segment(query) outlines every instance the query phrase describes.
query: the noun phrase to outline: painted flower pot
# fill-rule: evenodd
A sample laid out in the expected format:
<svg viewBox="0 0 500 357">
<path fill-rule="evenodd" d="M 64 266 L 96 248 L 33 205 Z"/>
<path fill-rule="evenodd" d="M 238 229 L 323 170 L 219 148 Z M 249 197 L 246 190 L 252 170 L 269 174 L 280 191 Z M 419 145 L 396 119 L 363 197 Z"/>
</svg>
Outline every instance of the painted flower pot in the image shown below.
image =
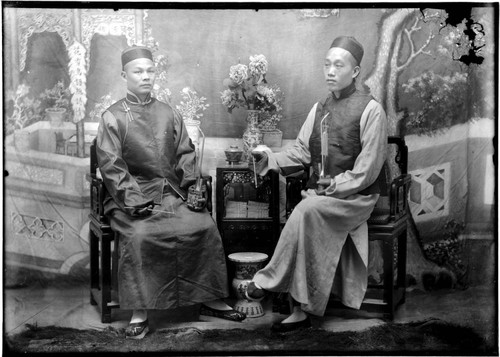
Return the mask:
<svg viewBox="0 0 500 357">
<path fill-rule="evenodd" d="M 280 148 L 282 144 L 282 135 L 283 135 L 282 131 L 278 129 L 270 130 L 266 130 L 262 129 L 263 139 L 263 143 L 267 146 L 271 148 Z"/>
<path fill-rule="evenodd" d="M 50 123 L 52 127 L 60 127 L 65 120 L 66 113 L 66 109 L 64 108 L 47 108 L 46 110 L 45 108 L 46 117 Z"/>
</svg>

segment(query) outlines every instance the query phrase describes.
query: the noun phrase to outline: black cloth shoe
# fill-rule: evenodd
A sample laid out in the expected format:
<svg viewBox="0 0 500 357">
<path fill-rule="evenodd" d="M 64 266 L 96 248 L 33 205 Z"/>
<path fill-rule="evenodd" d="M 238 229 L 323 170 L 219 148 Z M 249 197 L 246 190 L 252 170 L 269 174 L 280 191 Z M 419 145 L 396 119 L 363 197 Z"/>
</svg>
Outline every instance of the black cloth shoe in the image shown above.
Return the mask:
<svg viewBox="0 0 500 357">
<path fill-rule="evenodd" d="M 232 321 L 239 322 L 243 321 L 246 317 L 246 314 L 242 312 L 237 311 L 233 309 L 229 310 L 218 310 L 202 304 L 200 308 L 200 315 L 209 316 L 211 316 L 228 320 Z"/>
<path fill-rule="evenodd" d="M 308 328 L 312 326 L 310 317 L 309 316 L 305 319 L 300 321 L 287 323 L 279 322 L 281 323 L 274 323 L 271 328 L 271 331 L 275 333 L 288 333 L 302 329 L 304 329 Z"/>
<path fill-rule="evenodd" d="M 251 301 L 260 301 L 264 298 L 266 294 L 266 290 L 257 287 L 254 282 L 250 282 L 247 287 L 245 294 L 246 298 Z"/>
<path fill-rule="evenodd" d="M 147 318 L 145 321 L 137 323 L 130 323 L 126 329 L 125 331 L 125 335 L 127 339 L 141 339 L 145 337 L 145 336 L 149 331 L 149 326 Z"/>
</svg>

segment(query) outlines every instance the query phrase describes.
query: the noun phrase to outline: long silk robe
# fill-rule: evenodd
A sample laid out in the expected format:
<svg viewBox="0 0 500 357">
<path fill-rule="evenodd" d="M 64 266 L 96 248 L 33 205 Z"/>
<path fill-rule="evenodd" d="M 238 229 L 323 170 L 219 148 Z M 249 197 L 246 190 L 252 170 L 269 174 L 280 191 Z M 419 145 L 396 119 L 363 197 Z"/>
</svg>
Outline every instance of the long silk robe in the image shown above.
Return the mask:
<svg viewBox="0 0 500 357">
<path fill-rule="evenodd" d="M 318 316 L 323 315 L 331 293 L 337 295 L 344 305 L 358 309 L 362 302 L 367 288 L 368 234 L 367 222 L 380 194 L 362 195 L 358 193 L 376 180 L 385 161 L 387 140 L 387 127 L 385 111 L 377 101 L 371 100 L 361 115 L 360 124 L 360 137 L 362 149 L 355 162 L 353 169 L 344 172 L 332 178 L 325 196 L 315 196 L 304 199 L 296 206 L 286 223 L 270 262 L 256 274 L 253 280 L 264 289 L 277 292 L 289 292 L 294 299 L 301 304 L 303 310 Z M 293 146 L 282 152 L 276 153 L 266 150 L 269 159 L 267 166 L 260 174 L 264 174 L 270 169 L 277 170 L 292 166 L 310 165 L 309 139 L 313 129 L 317 104 L 316 102 L 306 119 Z"/>
<path fill-rule="evenodd" d="M 185 202 L 187 188 L 194 183 L 195 152 L 180 115 L 166 104 L 151 98 L 142 104 L 130 91 L 127 96 L 105 112 L 100 122 L 97 138 L 97 154 L 100 171 L 110 195 L 105 203 L 105 212 L 110 218 L 111 227 L 119 236 L 119 261 L 118 270 L 120 307 L 127 309 L 167 309 L 185 306 L 226 297 L 228 293 L 227 272 L 221 238 L 213 220 L 207 211 L 191 212 Z M 140 207 L 152 202 L 156 203 L 155 210 L 161 211 L 144 217 L 133 215 L 133 207 Z"/>
</svg>

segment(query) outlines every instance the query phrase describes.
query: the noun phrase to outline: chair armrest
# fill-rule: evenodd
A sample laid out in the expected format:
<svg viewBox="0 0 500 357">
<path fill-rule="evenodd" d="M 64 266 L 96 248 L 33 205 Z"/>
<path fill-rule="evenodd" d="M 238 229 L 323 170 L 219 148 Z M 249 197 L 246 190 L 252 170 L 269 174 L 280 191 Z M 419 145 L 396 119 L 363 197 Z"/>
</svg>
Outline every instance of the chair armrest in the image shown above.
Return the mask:
<svg viewBox="0 0 500 357">
<path fill-rule="evenodd" d="M 398 146 L 398 149 L 397 154 L 395 158 L 395 161 L 398 165 L 400 169 L 402 174 L 407 174 L 408 158 L 408 148 L 403 137 L 393 136 L 389 136 L 388 139 L 388 144 L 394 144 Z"/>
<path fill-rule="evenodd" d="M 207 202 L 206 207 L 211 216 L 213 211 L 212 194 L 212 180 L 213 180 L 212 176 L 202 176 L 202 178 L 205 183 L 207 190 Z"/>
<path fill-rule="evenodd" d="M 396 220 L 403 216 L 407 214 L 408 209 L 407 198 L 411 181 L 411 174 L 403 174 L 393 179 L 391 183 L 389 198 L 390 206 L 390 216 L 391 220 Z"/>
<path fill-rule="evenodd" d="M 101 223 L 106 224 L 108 223 L 108 218 L 104 214 L 104 198 L 105 200 L 107 190 L 104 183 L 102 179 L 98 178 L 95 174 L 91 174 L 90 191 L 91 191 L 90 198 L 90 207 L 91 211 L 90 214 Z"/>
<path fill-rule="evenodd" d="M 288 218 L 296 205 L 302 200 L 301 191 L 305 189 L 308 181 L 309 177 L 308 173 L 303 170 L 287 176 L 286 177 L 286 205 L 285 210 L 286 218 Z"/>
</svg>

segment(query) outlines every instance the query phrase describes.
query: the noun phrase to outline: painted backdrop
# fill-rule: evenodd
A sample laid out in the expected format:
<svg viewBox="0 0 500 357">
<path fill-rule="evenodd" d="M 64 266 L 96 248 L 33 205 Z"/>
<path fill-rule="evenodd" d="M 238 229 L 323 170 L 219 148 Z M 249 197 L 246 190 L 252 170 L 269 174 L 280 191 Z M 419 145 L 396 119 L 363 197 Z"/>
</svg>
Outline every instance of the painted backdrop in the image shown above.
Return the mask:
<svg viewBox="0 0 500 357">
<path fill-rule="evenodd" d="M 231 65 L 248 63 L 250 56 L 262 54 L 268 59 L 267 82 L 278 87 L 282 94 L 279 127 L 283 133 L 283 147 L 293 140 L 313 104 L 327 94 L 322 72 L 324 56 L 334 38 L 339 35 L 354 35 L 364 46 L 365 51 L 359 80 L 386 109 L 390 123 L 390 135 L 404 135 L 410 150 L 409 169 L 413 177 L 409 199 L 412 215 L 410 251 L 409 273 L 418 272 L 418 255 L 454 271 L 458 279 L 475 280 L 465 273 L 493 271 L 494 251 L 495 160 L 493 144 L 496 127 L 495 62 L 498 7 L 490 4 L 465 7 L 392 9 L 379 7 L 362 8 L 288 9 L 151 9 L 147 10 L 72 8 L 69 2 L 66 8 L 51 9 L 8 6 L 4 7 L 4 122 L 6 147 L 5 158 L 5 238 L 6 262 L 9 266 L 33 268 L 53 273 L 85 272 L 88 261 L 87 224 L 88 204 L 88 145 L 96 132 L 99 115 L 106 106 L 124 95 L 124 83 L 120 77 L 120 52 L 128 45 L 145 44 L 154 48 L 160 71 L 157 92 L 175 106 L 181 104 L 186 86 L 196 92 L 208 105 L 201 113 L 201 127 L 207 137 L 206 171 L 213 172 L 225 149 L 235 139 L 240 139 L 245 128 L 245 111 L 238 109 L 229 114 L 220 96 Z M 58 87 L 60 99 L 66 108 L 65 121 L 54 125 L 43 110 L 52 105 L 49 94 L 56 94 Z M 484 266 L 471 256 L 472 252 L 489 256 Z M 476 241 L 473 251 L 464 247 L 472 240 Z M 83 143 L 82 153 L 76 148 Z"/>
</svg>

